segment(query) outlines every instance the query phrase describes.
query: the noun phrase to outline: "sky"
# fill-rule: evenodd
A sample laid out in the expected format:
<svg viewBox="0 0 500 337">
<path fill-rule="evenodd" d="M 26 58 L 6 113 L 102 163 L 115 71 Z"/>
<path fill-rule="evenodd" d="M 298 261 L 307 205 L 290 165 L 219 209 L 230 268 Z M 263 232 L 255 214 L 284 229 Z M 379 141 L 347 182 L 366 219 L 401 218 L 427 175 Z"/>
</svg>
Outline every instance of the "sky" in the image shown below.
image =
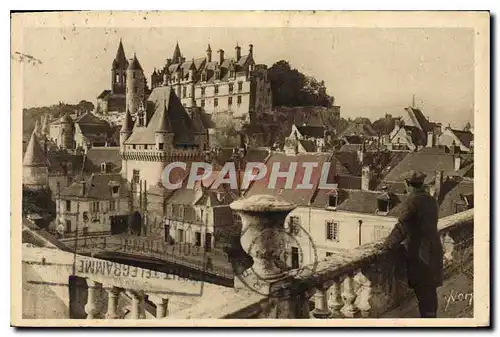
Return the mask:
<svg viewBox="0 0 500 337">
<path fill-rule="evenodd" d="M 218 49 L 224 49 L 226 56 L 234 56 L 236 43 L 241 46 L 243 55 L 248 54 L 248 44 L 254 44 L 254 61 L 270 66 L 280 60 L 289 61 L 292 67 L 319 80 L 324 80 L 329 94 L 335 97 L 335 105 L 341 105 L 341 117 L 368 117 L 373 121 L 389 113 L 395 116 L 401 116 L 404 108 L 411 104 L 413 94 L 417 105 L 431 121 L 439 122 L 460 128 L 468 121 L 473 122 L 474 98 L 474 30 L 465 28 L 229 28 L 103 28 L 25 28 L 21 53 L 33 56 L 42 62 L 34 65 L 24 62 L 24 107 L 51 105 L 59 102 L 74 103 L 84 100 L 95 102 L 98 95 L 104 90 L 110 88 L 111 66 L 121 37 L 127 58 L 131 58 L 135 52 L 149 81 L 153 68 L 162 68 L 167 58 L 171 58 L 177 40 L 186 59 L 205 57 L 206 44 L 211 43 L 214 58 Z"/>
</svg>

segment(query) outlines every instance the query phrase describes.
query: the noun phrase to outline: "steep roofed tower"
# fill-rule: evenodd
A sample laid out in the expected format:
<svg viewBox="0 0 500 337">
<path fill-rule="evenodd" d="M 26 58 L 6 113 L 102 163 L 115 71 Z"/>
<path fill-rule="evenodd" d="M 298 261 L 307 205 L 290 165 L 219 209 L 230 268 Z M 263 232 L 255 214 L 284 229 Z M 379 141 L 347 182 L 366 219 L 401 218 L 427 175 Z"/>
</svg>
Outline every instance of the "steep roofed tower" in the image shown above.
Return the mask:
<svg viewBox="0 0 500 337">
<path fill-rule="evenodd" d="M 31 188 L 42 188 L 48 185 L 48 168 L 49 164 L 43 150 L 34 131 L 32 134 L 25 153 L 23 161 L 23 186 Z"/>
<path fill-rule="evenodd" d="M 135 54 L 134 53 L 134 58 L 130 62 L 127 69 L 126 96 L 126 111 L 130 112 L 131 116 L 136 116 L 139 107 L 145 103 L 145 83 L 146 83 L 143 70 Z"/>
<path fill-rule="evenodd" d="M 126 87 L 126 73 L 128 66 L 128 62 L 126 58 L 121 38 L 120 41 L 115 59 L 113 60 L 111 73 L 112 81 L 111 86 L 113 94 L 124 94 Z"/>
<path fill-rule="evenodd" d="M 120 131 L 120 151 L 122 154 L 124 153 L 126 148 L 125 145 L 125 141 L 129 138 L 133 131 L 134 122 L 133 121 L 130 112 L 127 110 Z M 126 179 L 126 174 L 127 170 L 126 166 L 127 162 L 122 155 L 122 173 Z"/>
<path fill-rule="evenodd" d="M 177 42 L 175 47 L 172 59 L 172 64 L 181 63 L 182 60 L 181 59 L 182 57 L 178 43 L 179 42 Z"/>
</svg>

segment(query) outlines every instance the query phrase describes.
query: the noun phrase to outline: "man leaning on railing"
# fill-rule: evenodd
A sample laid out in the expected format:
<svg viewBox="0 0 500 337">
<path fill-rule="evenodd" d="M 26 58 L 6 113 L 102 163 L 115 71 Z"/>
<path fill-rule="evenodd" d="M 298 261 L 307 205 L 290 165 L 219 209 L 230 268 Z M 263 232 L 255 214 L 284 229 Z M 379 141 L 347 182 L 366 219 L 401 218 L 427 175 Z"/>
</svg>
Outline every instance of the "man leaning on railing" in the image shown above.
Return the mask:
<svg viewBox="0 0 500 337">
<path fill-rule="evenodd" d="M 404 242 L 405 249 L 408 284 L 415 292 L 418 302 L 420 316 L 424 318 L 436 318 L 438 302 L 437 295 L 437 288 L 443 284 L 443 252 L 440 238 L 437 227 L 439 207 L 436 199 L 431 196 L 424 188 L 425 174 L 409 171 L 405 179 L 410 195 L 403 205 L 403 210 L 395 226 L 380 248 L 394 249 Z"/>
</svg>

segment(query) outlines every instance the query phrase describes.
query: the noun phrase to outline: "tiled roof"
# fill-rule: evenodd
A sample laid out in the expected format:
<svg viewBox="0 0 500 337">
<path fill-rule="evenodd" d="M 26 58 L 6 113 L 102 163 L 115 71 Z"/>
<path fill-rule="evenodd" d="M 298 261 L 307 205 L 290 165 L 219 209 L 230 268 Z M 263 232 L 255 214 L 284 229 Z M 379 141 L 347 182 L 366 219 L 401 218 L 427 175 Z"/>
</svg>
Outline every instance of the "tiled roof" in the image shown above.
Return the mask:
<svg viewBox="0 0 500 337">
<path fill-rule="evenodd" d="M 61 190 L 60 194 L 61 198 L 85 198 L 103 200 L 108 200 L 112 198 L 111 184 L 116 183 L 120 184 L 119 195 L 120 199 L 129 197 L 127 181 L 122 178 L 120 174 L 92 174 L 85 182 L 75 182 L 69 186 Z"/>
<path fill-rule="evenodd" d="M 459 181 L 450 179 L 443 184 L 443 193 L 444 197 L 440 205 L 440 211 L 439 216 L 442 217 L 450 215 L 455 214 L 455 204 L 463 200 L 463 196 L 468 196 L 473 195 L 474 191 L 474 186 L 473 182 L 465 179 L 460 179 Z M 472 201 L 473 203 L 473 198 L 470 198 Z M 473 204 L 470 206 L 473 207 Z"/>
<path fill-rule="evenodd" d="M 128 132 L 132 131 L 134 124 L 134 123 L 130 114 L 130 111 L 127 109 L 120 131 L 123 132 Z"/>
<path fill-rule="evenodd" d="M 149 101 L 153 104 L 148 104 L 148 110 L 151 106 L 154 110 L 152 116 L 146 127 L 140 127 L 136 124 L 130 137 L 125 142 L 125 144 L 155 144 L 155 132 L 160 130 L 174 132 L 174 144 L 191 144 L 194 142 L 193 123 L 179 99 L 175 94 L 170 86 L 163 86 L 155 88 L 149 97 Z"/>
<path fill-rule="evenodd" d="M 346 135 L 342 137 L 348 144 L 352 145 L 357 144 L 355 145 L 360 144 L 360 146 L 363 142 L 364 138 L 359 135 Z"/>
<path fill-rule="evenodd" d="M 451 129 L 451 130 L 455 135 L 462 143 L 464 145 L 467 147 L 470 147 L 470 145 L 473 140 L 473 135 L 470 131 L 466 131 Z"/>
<path fill-rule="evenodd" d="M 45 167 L 49 166 L 49 163 L 39 142 L 35 132 L 33 132 L 25 152 L 23 162 L 23 166 L 27 166 L 34 167 L 34 166 Z"/>
<path fill-rule="evenodd" d="M 302 140 L 297 140 L 306 152 L 316 152 L 316 145 L 314 141 L 312 140 L 300 139 Z"/>
<path fill-rule="evenodd" d="M 87 151 L 86 156 L 86 165 L 85 170 L 88 172 L 101 172 L 100 164 L 105 163 L 111 164 L 111 170 L 115 172 L 120 170 L 122 164 L 120 152 L 120 147 L 92 147 Z"/>
<path fill-rule="evenodd" d="M 89 112 L 86 112 L 80 116 L 75 119 L 75 123 L 82 125 L 84 124 L 99 125 L 106 125 L 107 127 L 108 123 L 106 121 L 99 118 L 93 114 Z"/>
<path fill-rule="evenodd" d="M 133 58 L 131 63 L 129 65 L 127 69 L 134 70 L 143 70 L 135 54 L 134 53 L 134 58 Z"/>
<path fill-rule="evenodd" d="M 323 138 L 324 134 L 325 128 L 321 126 L 296 126 L 301 135 L 307 137 L 319 138 Z"/>
<path fill-rule="evenodd" d="M 409 107 L 404 110 L 406 111 L 408 115 L 403 118 L 405 125 L 415 126 L 421 129 L 424 133 L 426 136 L 428 131 L 432 131 L 435 125 L 435 123 L 433 123 L 429 122 L 420 109 L 418 109 L 411 107 Z"/>
<path fill-rule="evenodd" d="M 338 137 L 341 138 L 345 136 L 354 135 L 363 135 L 368 137 L 372 137 L 377 135 L 376 130 L 370 125 L 372 124 L 351 122 L 347 128 L 340 133 Z"/>
<path fill-rule="evenodd" d="M 105 90 L 96 98 L 101 99 L 103 99 L 107 97 L 111 94 L 111 90 Z"/>
</svg>

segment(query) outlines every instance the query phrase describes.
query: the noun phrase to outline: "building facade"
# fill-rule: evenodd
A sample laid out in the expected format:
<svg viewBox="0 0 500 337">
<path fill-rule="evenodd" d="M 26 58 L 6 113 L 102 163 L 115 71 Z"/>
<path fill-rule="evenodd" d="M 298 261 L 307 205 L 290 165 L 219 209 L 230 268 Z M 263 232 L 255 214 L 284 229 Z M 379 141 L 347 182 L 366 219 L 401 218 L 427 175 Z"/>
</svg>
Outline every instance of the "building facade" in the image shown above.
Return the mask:
<svg viewBox="0 0 500 337">
<path fill-rule="evenodd" d="M 180 98 L 183 105 L 188 108 L 199 107 L 209 114 L 229 112 L 236 118 L 243 118 L 256 119 L 260 114 L 269 112 L 272 107 L 272 96 L 270 82 L 267 77 L 267 66 L 254 63 L 253 45 L 249 46 L 248 55 L 241 55 L 241 47 L 236 45 L 234 57 L 227 57 L 222 49 L 218 50 L 217 57 L 212 57 L 212 50 L 209 44 L 204 57 L 188 60 L 182 56 L 178 43 L 171 58 L 167 59 L 165 66 L 159 70 L 155 69 L 151 77 L 152 88 L 163 86 L 172 86 L 176 95 Z"/>
</svg>

